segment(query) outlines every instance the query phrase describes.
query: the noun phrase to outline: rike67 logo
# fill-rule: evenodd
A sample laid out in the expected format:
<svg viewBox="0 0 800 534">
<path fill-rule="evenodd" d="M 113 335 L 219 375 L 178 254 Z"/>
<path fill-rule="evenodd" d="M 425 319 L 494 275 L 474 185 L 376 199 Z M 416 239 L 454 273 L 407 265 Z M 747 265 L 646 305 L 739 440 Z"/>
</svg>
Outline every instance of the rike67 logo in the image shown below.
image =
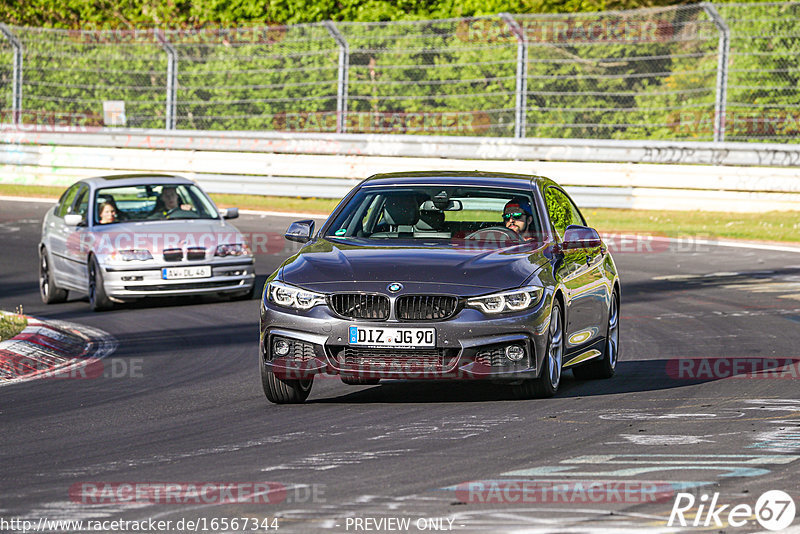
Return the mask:
<svg viewBox="0 0 800 534">
<path fill-rule="evenodd" d="M 752 517 L 764 528 L 773 531 L 781 531 L 787 528 L 795 519 L 796 509 L 794 501 L 791 496 L 781 490 L 771 490 L 762 494 L 757 500 L 754 507 L 749 504 L 743 503 L 734 505 L 728 504 L 719 504 L 720 493 L 715 493 L 711 496 L 703 494 L 697 498 L 691 493 L 678 493 L 668 520 L 667 526 L 721 527 L 726 524 L 735 527 L 746 526 Z M 689 524 L 687 517 L 694 520 Z M 696 513 L 692 510 L 696 506 Z"/>
</svg>

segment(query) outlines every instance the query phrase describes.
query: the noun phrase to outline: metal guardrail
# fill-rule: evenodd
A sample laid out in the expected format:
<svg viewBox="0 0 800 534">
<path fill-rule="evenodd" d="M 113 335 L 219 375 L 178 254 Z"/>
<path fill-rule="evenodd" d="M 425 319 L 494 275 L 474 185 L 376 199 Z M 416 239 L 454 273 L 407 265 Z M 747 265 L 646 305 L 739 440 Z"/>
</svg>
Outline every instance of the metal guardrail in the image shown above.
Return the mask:
<svg viewBox="0 0 800 534">
<path fill-rule="evenodd" d="M 313 134 L 273 132 L 165 130 L 113 129 L 0 124 L 0 141 L 7 144 L 5 150 L 15 150 L 14 146 L 29 144 L 40 145 L 218 151 L 379 156 L 430 157 L 482 160 L 557 161 L 686 164 L 793 167 L 800 166 L 800 145 L 772 143 L 732 143 L 571 139 L 520 139 L 481 137 L 461 137 L 366 134 Z"/>
<path fill-rule="evenodd" d="M 800 146 L 736 144 L 552 140 L 528 140 L 371 135 L 252 134 L 248 132 L 118 131 L 84 133 L 31 131 L 10 127 L 2 130 L 0 149 L 0 183 L 65 185 L 86 176 L 132 172 L 170 172 L 193 178 L 211 192 L 287 196 L 340 198 L 361 179 L 378 172 L 432 170 L 473 170 L 546 175 L 566 186 L 583 206 L 647 209 L 682 209 L 724 211 L 800 210 L 800 168 L 792 162 L 800 161 Z M 753 164 L 768 162 L 778 166 L 768 167 Z M 750 166 L 733 166 L 739 162 Z"/>
</svg>

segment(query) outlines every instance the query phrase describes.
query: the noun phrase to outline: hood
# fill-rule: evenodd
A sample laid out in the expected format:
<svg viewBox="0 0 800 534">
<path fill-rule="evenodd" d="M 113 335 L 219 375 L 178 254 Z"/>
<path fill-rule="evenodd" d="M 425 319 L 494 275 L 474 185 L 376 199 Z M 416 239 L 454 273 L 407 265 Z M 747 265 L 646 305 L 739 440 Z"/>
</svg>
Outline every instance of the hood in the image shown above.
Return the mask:
<svg viewBox="0 0 800 534">
<path fill-rule="evenodd" d="M 131 221 L 114 224 L 94 226 L 92 230 L 86 232 L 79 236 L 83 244 L 90 244 L 96 253 L 109 253 L 116 249 L 147 249 L 153 252 L 159 252 L 169 248 L 200 247 L 209 249 L 221 244 L 243 243 L 242 234 L 231 224 L 215 219 L 193 219 L 189 220 L 159 221 Z"/>
<path fill-rule="evenodd" d="M 495 290 L 519 287 L 547 261 L 540 247 L 532 243 L 491 250 L 475 250 L 449 244 L 423 245 L 409 241 L 404 243 L 357 240 L 337 241 L 321 239 L 308 245 L 286 263 L 282 270 L 281 279 L 287 283 L 319 291 L 348 290 L 383 290 L 389 282 L 402 282 L 410 289 L 422 291 L 437 285 L 442 290 L 464 294 L 480 294 Z"/>
</svg>

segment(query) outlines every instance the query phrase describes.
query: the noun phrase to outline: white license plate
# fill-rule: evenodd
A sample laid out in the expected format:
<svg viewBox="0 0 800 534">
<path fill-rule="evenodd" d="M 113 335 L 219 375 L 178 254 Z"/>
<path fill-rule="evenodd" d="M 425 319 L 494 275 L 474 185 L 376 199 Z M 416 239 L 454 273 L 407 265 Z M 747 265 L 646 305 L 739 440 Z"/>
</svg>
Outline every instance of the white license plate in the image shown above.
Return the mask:
<svg viewBox="0 0 800 534">
<path fill-rule="evenodd" d="M 363 327 L 353 325 L 349 327 L 349 345 L 355 345 L 381 347 L 387 346 L 404 347 L 436 347 L 436 332 L 434 328 L 396 328 L 374 327 Z"/>
<path fill-rule="evenodd" d="M 180 279 L 206 278 L 211 277 L 211 266 L 190 266 L 188 267 L 171 267 L 162 269 L 162 279 L 167 280 Z"/>
</svg>

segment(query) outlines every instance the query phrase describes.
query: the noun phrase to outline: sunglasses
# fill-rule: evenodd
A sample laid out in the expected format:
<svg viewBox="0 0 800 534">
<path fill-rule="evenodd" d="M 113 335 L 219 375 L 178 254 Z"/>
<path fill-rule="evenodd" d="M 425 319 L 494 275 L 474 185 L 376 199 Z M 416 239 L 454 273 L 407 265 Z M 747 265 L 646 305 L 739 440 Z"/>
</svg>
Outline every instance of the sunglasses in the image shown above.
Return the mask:
<svg viewBox="0 0 800 534">
<path fill-rule="evenodd" d="M 518 220 L 522 219 L 525 215 L 524 213 L 520 212 L 515 212 L 511 213 L 506 213 L 502 216 L 505 221 L 507 221 L 513 218 L 513 219 Z"/>
</svg>

